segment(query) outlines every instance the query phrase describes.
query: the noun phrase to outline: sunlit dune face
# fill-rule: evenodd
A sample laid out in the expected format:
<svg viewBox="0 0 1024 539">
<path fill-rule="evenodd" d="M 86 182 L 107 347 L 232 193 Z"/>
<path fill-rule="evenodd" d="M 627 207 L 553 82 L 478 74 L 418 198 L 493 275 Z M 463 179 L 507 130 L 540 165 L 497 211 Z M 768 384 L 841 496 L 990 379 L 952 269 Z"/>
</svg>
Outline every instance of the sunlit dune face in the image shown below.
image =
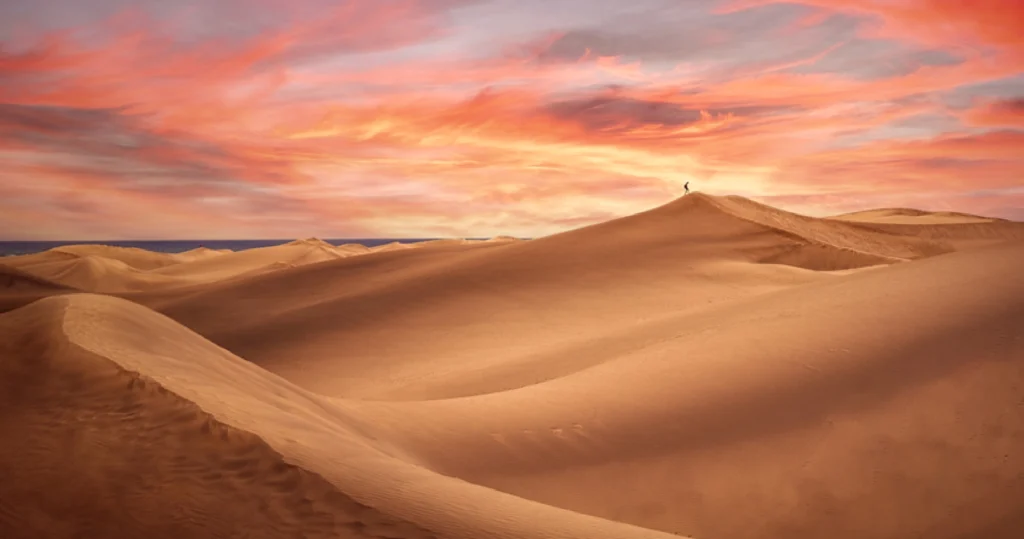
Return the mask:
<svg viewBox="0 0 1024 539">
<path fill-rule="evenodd" d="M 67 2 L 0 12 L 0 155 L 4 162 L 0 224 L 11 238 L 219 237 L 496 235 L 538 236 L 644 209 L 679 196 L 685 183 L 708 192 L 832 202 L 789 207 L 812 213 L 852 211 L 877 203 L 1013 217 L 1021 214 L 1024 71 L 1024 6 L 1012 0 L 839 1 L 640 2 L 591 4 L 580 0 L 506 3 L 495 0 L 232 2 Z"/>
</svg>

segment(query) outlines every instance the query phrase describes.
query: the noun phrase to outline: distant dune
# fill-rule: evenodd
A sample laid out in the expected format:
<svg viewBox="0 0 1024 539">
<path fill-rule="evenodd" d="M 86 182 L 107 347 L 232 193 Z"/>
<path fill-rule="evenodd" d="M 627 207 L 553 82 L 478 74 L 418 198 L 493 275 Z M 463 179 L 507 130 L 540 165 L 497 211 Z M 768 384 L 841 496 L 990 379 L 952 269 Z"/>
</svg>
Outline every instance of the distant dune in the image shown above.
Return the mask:
<svg viewBox="0 0 1024 539">
<path fill-rule="evenodd" d="M 370 253 L 370 248 L 356 244 L 335 246 L 314 237 L 280 245 L 235 252 L 202 247 L 181 253 L 154 253 L 135 248 L 111 247 L 100 245 L 67 245 L 36 254 L 4 257 L 2 264 L 19 269 L 27 274 L 85 291 L 111 294 L 193 287 L 234 278 L 267 273 L 272 271 Z"/>
<path fill-rule="evenodd" d="M 29 294 L 36 293 L 45 293 L 77 290 L 67 285 L 58 283 L 23 271 L 15 267 L 11 267 L 0 263 L 0 293 L 8 294 L 13 293 Z"/>
<path fill-rule="evenodd" d="M 0 395 L 0 437 L 17 443 L 0 444 L 0 537 L 292 538 L 307 537 L 573 539 L 579 538 L 834 539 L 1019 539 L 1024 519 L 1024 257 L 1024 223 L 895 209 L 822 219 L 794 214 L 741 198 L 692 194 L 650 211 L 534 240 L 446 240 L 375 247 L 331 244 L 312 238 L 238 253 L 202 249 L 173 255 L 95 246 L 72 246 L 2 260 L 0 272 Z"/>
<path fill-rule="evenodd" d="M 1006 221 L 1002 219 L 985 217 L 963 213 L 942 211 L 932 212 L 907 208 L 889 208 L 848 213 L 835 216 L 831 219 L 847 221 L 881 224 L 908 224 L 921 225 L 979 223 L 988 223 Z"/>
<path fill-rule="evenodd" d="M 169 279 L 158 274 L 138 269 L 121 260 L 100 255 L 77 255 L 73 258 L 22 265 L 21 268 L 24 272 L 85 291 L 112 293 L 135 290 L 147 290 L 180 284 L 179 280 Z"/>
</svg>

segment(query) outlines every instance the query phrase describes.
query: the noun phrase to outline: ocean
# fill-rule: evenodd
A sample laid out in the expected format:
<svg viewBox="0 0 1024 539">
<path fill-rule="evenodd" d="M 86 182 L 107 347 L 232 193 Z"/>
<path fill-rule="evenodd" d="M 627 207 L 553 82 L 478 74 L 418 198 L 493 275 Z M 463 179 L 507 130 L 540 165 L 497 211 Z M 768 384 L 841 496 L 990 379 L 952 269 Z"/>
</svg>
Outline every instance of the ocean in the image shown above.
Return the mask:
<svg viewBox="0 0 1024 539">
<path fill-rule="evenodd" d="M 278 245 L 294 241 L 289 239 L 267 240 L 198 240 L 120 241 L 0 241 L 0 256 L 7 256 L 29 254 L 40 252 L 65 245 L 77 245 L 81 244 L 104 245 L 123 247 L 133 247 L 155 252 L 172 253 L 179 253 L 202 247 L 213 249 L 229 249 L 235 251 Z M 373 238 L 369 239 L 326 239 L 325 241 L 334 245 L 353 244 L 357 243 L 369 247 L 379 246 L 397 241 L 407 243 L 429 241 L 437 238 Z"/>
</svg>

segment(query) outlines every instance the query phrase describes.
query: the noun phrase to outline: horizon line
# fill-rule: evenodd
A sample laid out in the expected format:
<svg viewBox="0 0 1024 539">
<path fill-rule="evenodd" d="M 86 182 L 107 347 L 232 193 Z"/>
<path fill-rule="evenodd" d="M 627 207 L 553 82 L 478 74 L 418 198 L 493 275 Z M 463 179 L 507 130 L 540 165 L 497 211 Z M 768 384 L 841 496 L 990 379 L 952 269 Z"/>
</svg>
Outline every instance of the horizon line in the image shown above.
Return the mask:
<svg viewBox="0 0 1024 539">
<path fill-rule="evenodd" d="M 108 242 L 198 242 L 243 241 L 293 241 L 309 239 L 318 239 L 324 241 L 374 241 L 385 240 L 398 241 L 409 240 L 422 241 L 457 239 L 489 239 L 499 237 L 508 237 L 518 239 L 532 239 L 532 237 L 518 236 L 507 234 L 488 236 L 448 236 L 426 237 L 351 237 L 353 238 L 312 236 L 289 238 L 228 238 L 224 239 L 208 238 L 152 239 L 113 239 L 109 238 L 101 239 L 0 239 L 0 243 L 52 243 L 61 242 L 68 243 L 72 242 L 85 243 Z"/>
</svg>

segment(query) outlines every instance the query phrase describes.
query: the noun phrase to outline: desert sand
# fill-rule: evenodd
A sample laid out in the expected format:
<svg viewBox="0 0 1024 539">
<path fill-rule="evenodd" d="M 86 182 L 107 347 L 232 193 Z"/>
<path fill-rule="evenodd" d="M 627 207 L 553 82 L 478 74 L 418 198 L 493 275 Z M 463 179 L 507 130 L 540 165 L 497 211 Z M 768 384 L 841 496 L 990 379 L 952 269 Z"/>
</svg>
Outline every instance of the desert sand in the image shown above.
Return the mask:
<svg viewBox="0 0 1024 539">
<path fill-rule="evenodd" d="M 1020 538 L 1024 515 L 1024 223 L 891 208 L 823 219 L 797 215 L 741 198 L 696 193 L 636 215 L 533 240 L 446 240 L 370 248 L 308 240 L 237 252 L 203 250 L 173 255 L 99 246 L 72 246 L 0 260 L 0 434 L 0 446 L 0 538 L 46 537 L 253 537 L 495 538 L 898 539 Z"/>
<path fill-rule="evenodd" d="M 917 225 L 934 224 L 987 223 L 999 221 L 999 219 L 978 216 L 956 212 L 948 212 L 944 211 L 932 212 L 908 208 L 887 208 L 883 209 L 869 210 L 843 214 L 832 217 L 832 219 L 854 222 L 882 224 L 913 224 Z"/>
</svg>

